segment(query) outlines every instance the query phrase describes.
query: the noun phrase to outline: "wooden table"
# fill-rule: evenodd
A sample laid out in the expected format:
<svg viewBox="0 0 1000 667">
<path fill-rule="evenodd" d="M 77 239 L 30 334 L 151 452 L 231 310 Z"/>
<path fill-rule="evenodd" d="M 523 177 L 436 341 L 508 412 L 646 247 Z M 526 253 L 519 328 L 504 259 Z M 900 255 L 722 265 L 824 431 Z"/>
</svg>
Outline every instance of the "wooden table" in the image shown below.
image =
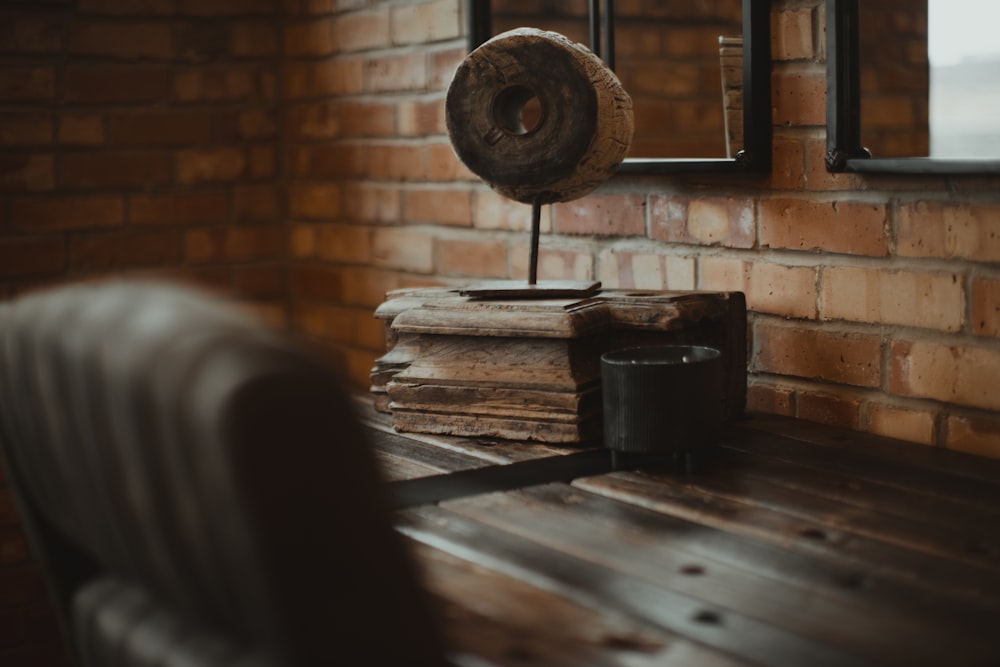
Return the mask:
<svg viewBox="0 0 1000 667">
<path fill-rule="evenodd" d="M 445 634 L 460 665 L 687 665 L 703 667 L 758 665 L 821 667 L 827 665 L 1000 665 L 1000 462 L 771 416 L 754 416 L 732 425 L 710 460 L 688 475 L 669 468 L 615 472 L 456 499 L 397 511 L 398 529 L 407 537 L 434 598 L 440 601 Z M 574 450 L 518 443 L 395 434 L 382 416 L 370 411 L 364 416 L 389 479 L 399 480 L 565 454 Z"/>
</svg>

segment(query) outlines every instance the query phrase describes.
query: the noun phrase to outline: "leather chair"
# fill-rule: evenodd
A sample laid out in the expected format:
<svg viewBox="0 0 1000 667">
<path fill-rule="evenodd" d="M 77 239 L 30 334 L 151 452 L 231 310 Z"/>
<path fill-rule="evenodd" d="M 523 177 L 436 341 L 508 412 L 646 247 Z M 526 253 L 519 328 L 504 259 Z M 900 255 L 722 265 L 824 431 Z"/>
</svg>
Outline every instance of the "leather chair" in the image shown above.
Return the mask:
<svg viewBox="0 0 1000 667">
<path fill-rule="evenodd" d="M 71 650 L 81 665 L 135 667 L 298 665 L 441 665 L 439 635 L 402 543 L 392 528 L 375 461 L 335 373 L 316 356 L 285 337 L 261 327 L 239 309 L 204 294 L 162 284 L 121 282 L 65 286 L 0 305 L 0 449 L 30 539 L 50 586 Z"/>
</svg>

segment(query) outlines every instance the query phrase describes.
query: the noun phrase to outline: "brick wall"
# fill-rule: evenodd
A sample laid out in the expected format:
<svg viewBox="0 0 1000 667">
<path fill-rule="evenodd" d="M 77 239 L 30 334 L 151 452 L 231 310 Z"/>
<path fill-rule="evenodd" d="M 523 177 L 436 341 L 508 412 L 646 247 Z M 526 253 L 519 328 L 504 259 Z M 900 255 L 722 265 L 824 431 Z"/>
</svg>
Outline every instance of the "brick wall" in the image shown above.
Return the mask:
<svg viewBox="0 0 1000 667">
<path fill-rule="evenodd" d="M 39 285 L 120 273 L 167 275 L 234 292 L 258 304 L 266 314 L 280 321 L 284 314 L 287 233 L 284 228 L 277 146 L 280 62 L 277 0 L 234 2 L 226 0 L 80 0 L 74 3 L 13 3 L 0 8 L 0 284 L 0 296 L 12 296 Z"/>
<path fill-rule="evenodd" d="M 8 298 L 41 286 L 108 275 L 167 276 L 232 293 L 278 324 L 286 320 L 287 242 L 279 149 L 280 43 L 278 0 L 78 0 L 74 2 L 0 3 L 0 298 Z M 0 664 L 26 666 L 66 664 L 38 571 L 31 563 L 10 495 L 0 471 Z"/>
</svg>

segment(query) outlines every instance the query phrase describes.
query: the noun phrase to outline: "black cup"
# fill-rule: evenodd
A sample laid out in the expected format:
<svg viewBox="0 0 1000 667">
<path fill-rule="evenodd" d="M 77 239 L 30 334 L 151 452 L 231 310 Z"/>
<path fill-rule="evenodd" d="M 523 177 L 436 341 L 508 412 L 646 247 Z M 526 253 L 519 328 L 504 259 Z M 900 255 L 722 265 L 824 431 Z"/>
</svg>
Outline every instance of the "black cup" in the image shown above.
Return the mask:
<svg viewBox="0 0 1000 667">
<path fill-rule="evenodd" d="M 676 453 L 692 453 L 718 442 L 721 431 L 724 411 L 723 368 L 721 352 L 711 347 L 680 345 L 665 345 L 620 349 L 601 356 L 604 433 L 605 446 L 617 452 L 649 454 Z"/>
</svg>

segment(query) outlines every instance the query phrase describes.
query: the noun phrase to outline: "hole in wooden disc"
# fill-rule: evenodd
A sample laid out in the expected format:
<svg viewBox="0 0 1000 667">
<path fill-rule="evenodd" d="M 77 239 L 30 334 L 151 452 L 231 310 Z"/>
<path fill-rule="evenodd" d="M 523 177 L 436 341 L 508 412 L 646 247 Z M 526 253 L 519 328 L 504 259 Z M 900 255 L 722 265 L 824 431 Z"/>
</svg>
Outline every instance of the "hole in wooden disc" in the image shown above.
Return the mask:
<svg viewBox="0 0 1000 667">
<path fill-rule="evenodd" d="M 680 567 L 680 572 L 685 575 L 693 576 L 697 576 L 702 575 L 706 572 L 703 566 L 695 564 L 688 564 Z"/>
<path fill-rule="evenodd" d="M 496 96 L 493 106 L 493 115 L 497 126 L 506 133 L 519 136 L 529 134 L 541 126 L 545 114 L 541 99 L 532 89 L 522 85 L 513 85 L 504 89 Z"/>
</svg>

